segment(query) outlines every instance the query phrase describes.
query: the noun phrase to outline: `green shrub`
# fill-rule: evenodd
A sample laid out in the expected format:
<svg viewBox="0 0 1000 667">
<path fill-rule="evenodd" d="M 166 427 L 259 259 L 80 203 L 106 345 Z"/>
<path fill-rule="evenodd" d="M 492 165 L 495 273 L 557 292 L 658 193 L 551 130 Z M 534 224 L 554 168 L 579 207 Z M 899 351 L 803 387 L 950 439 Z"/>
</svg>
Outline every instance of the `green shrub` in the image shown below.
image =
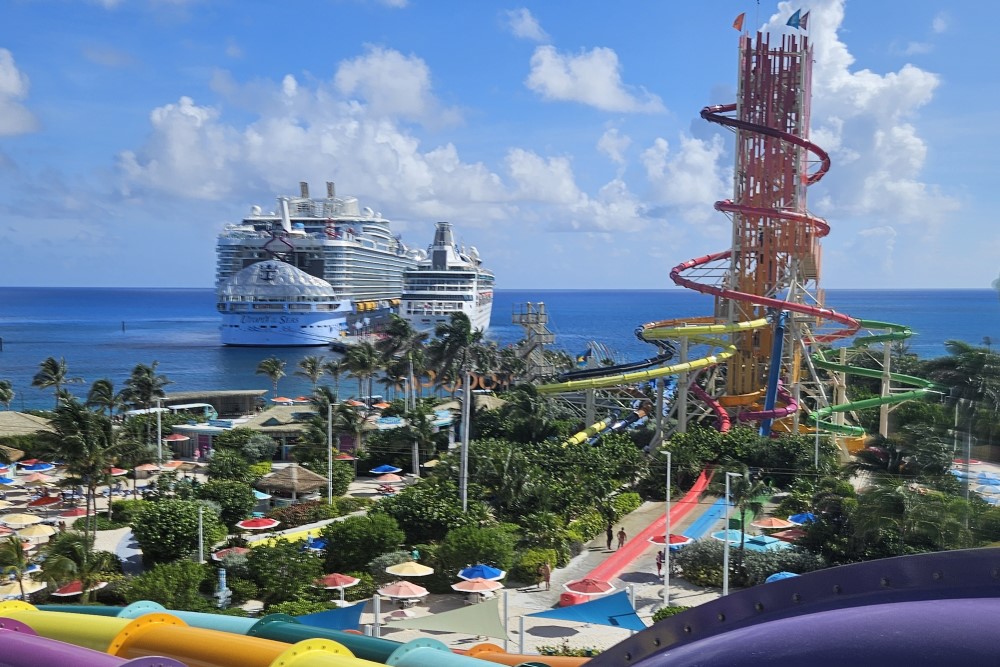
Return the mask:
<svg viewBox="0 0 1000 667">
<path fill-rule="evenodd" d="M 341 516 L 342 512 L 337 504 L 331 505 L 324 500 L 298 503 L 270 511 L 267 515 L 282 522 L 282 528 L 290 528 Z"/>
<path fill-rule="evenodd" d="M 95 516 L 93 519 L 96 530 L 114 530 L 126 527 L 130 524 L 129 523 L 116 521 L 107 517 L 106 513 L 102 512 Z"/>
<path fill-rule="evenodd" d="M 216 576 L 212 568 L 186 560 L 180 560 L 173 562 L 160 564 L 140 575 L 131 579 L 122 591 L 129 603 L 141 600 L 150 600 L 159 603 L 169 609 L 193 611 L 206 611 L 212 608 L 211 602 L 200 593 L 201 586 L 214 581 Z"/>
<path fill-rule="evenodd" d="M 572 521 L 567 525 L 567 529 L 580 535 L 584 542 L 592 539 L 603 532 L 606 525 L 606 519 L 596 510 L 592 510 L 585 513 Z"/>
<path fill-rule="evenodd" d="M 343 572 L 351 570 L 363 570 L 373 559 L 382 554 L 399 549 L 405 541 L 405 534 L 394 519 L 383 514 L 371 514 L 362 516 L 351 516 L 342 521 L 333 522 L 323 527 L 321 536 L 334 548 L 326 550 L 326 572 Z"/>
<path fill-rule="evenodd" d="M 641 506 L 642 500 L 639 493 L 629 492 L 619 494 L 613 497 L 612 502 L 612 507 L 616 517 L 616 521 L 622 517 L 636 510 Z M 599 527 L 598 532 L 601 532 Z"/>
<path fill-rule="evenodd" d="M 799 574 L 825 568 L 827 564 L 823 557 L 815 554 L 793 550 L 784 550 L 773 552 L 756 552 L 750 551 L 745 554 L 743 566 L 738 578 L 738 585 L 745 586 L 751 586 L 764 583 L 767 577 L 778 572 L 786 571 Z"/>
<path fill-rule="evenodd" d="M 656 610 L 652 616 L 652 621 L 654 623 L 682 612 L 691 608 L 687 606 L 670 606 L 668 607 L 662 607 Z"/>
<path fill-rule="evenodd" d="M 700 539 L 671 554 L 671 565 L 679 569 L 683 578 L 694 585 L 709 587 L 718 587 L 722 585 L 724 546 L 722 542 L 714 539 Z"/>
<path fill-rule="evenodd" d="M 331 609 L 335 606 L 329 602 L 324 602 L 313 599 L 309 597 L 301 597 L 266 606 L 265 611 L 268 614 L 287 614 L 293 616 L 297 616 L 321 612 Z"/>
<path fill-rule="evenodd" d="M 116 500 L 112 502 L 111 507 L 112 513 L 111 517 L 112 521 L 122 524 L 131 524 L 136 515 L 144 508 L 148 501 L 139 499 L 133 500 Z"/>
<path fill-rule="evenodd" d="M 259 594 L 259 589 L 253 581 L 247 579 L 235 577 L 227 577 L 227 586 L 232 592 L 231 604 L 237 605 L 242 604 L 249 600 L 257 599 Z"/>
<path fill-rule="evenodd" d="M 334 503 L 337 508 L 340 515 L 350 514 L 367 508 L 373 505 L 376 501 L 372 498 L 354 497 L 347 496 L 336 498 Z"/>
<path fill-rule="evenodd" d="M 396 578 L 395 576 L 390 574 L 385 571 L 387 567 L 410 561 L 412 560 L 411 553 L 408 551 L 399 550 L 382 554 L 373 559 L 367 566 L 367 570 L 371 574 L 374 581 L 383 585 Z"/>
<path fill-rule="evenodd" d="M 548 645 L 535 647 L 542 656 L 590 657 L 600 654 L 601 650 L 593 647 L 571 647 L 567 639 L 563 639 L 561 644 L 550 646 Z"/>
<path fill-rule="evenodd" d="M 249 474 L 255 482 L 265 475 L 272 471 L 272 465 L 270 461 L 263 461 L 249 465 Z"/>
<path fill-rule="evenodd" d="M 514 565 L 508 573 L 508 580 L 524 584 L 530 584 L 537 583 L 539 579 L 538 568 L 544 561 L 552 564 L 557 562 L 558 555 L 555 549 L 548 549 L 532 548 L 519 553 Z"/>
<path fill-rule="evenodd" d="M 350 602 L 363 600 L 371 598 L 375 593 L 378 586 L 371 575 L 367 572 L 353 571 L 344 574 L 360 579 L 359 583 L 349 588 L 345 589 L 345 600 Z M 338 596 L 339 596 L 339 591 L 329 591 Z"/>
</svg>

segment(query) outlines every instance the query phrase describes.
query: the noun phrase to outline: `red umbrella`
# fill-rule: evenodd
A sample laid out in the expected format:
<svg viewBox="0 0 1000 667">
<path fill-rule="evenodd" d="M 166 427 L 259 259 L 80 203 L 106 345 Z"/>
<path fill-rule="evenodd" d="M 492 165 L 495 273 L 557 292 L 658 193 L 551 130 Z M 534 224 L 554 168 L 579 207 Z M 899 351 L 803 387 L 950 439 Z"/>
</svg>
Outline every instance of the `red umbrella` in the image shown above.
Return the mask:
<svg viewBox="0 0 1000 667">
<path fill-rule="evenodd" d="M 335 460 L 346 461 L 352 461 L 357 459 L 355 457 L 347 453 L 341 453 L 334 456 Z"/>
<path fill-rule="evenodd" d="M 376 477 L 376 481 L 383 483 L 389 483 L 402 482 L 403 478 L 396 474 L 392 473 L 387 473 Z"/>
<path fill-rule="evenodd" d="M 361 579 L 338 573 L 332 573 L 314 580 L 313 586 L 323 588 L 329 590 L 339 590 L 341 603 L 345 602 L 345 588 L 353 586 L 359 583 Z"/>
<path fill-rule="evenodd" d="M 80 580 L 76 580 L 50 593 L 53 596 L 71 596 L 81 594 L 83 591 L 83 585 Z M 98 590 L 106 586 L 108 582 L 96 582 L 89 587 L 87 591 L 93 591 Z"/>
<path fill-rule="evenodd" d="M 372 405 L 373 408 L 380 409 L 385 409 L 391 407 L 391 404 L 384 402 L 380 402 Z"/>
<path fill-rule="evenodd" d="M 277 527 L 281 522 L 272 518 L 260 517 L 240 521 L 235 524 L 238 527 L 245 530 L 268 530 Z"/>
<path fill-rule="evenodd" d="M 687 536 L 678 534 L 670 534 L 670 546 L 681 546 L 689 544 L 695 540 Z M 657 535 L 649 538 L 649 541 L 655 544 L 663 545 L 666 541 L 666 535 Z"/>
<path fill-rule="evenodd" d="M 151 463 L 146 463 L 136 466 L 134 469 L 138 471 L 146 471 L 148 472 L 157 471 L 161 468 L 155 464 Z"/>
<path fill-rule="evenodd" d="M 92 516 L 95 514 L 95 510 L 86 511 L 88 509 L 81 507 L 70 508 L 59 513 L 58 516 L 64 518 L 77 518 L 85 516 Z"/>
<path fill-rule="evenodd" d="M 27 507 L 33 508 L 38 507 L 45 507 L 62 502 L 61 496 L 41 496 L 27 503 Z"/>
<path fill-rule="evenodd" d="M 250 548 L 237 546 L 218 550 L 211 555 L 214 560 L 221 561 L 226 557 L 230 555 L 245 555 L 250 552 Z"/>
<path fill-rule="evenodd" d="M 172 433 L 162 438 L 164 441 L 171 442 L 178 442 L 190 440 L 188 436 L 176 433 Z"/>
<path fill-rule="evenodd" d="M 585 578 L 573 581 L 564 584 L 564 588 L 573 593 L 584 595 L 601 595 L 617 589 L 609 582 L 590 578 Z"/>
<path fill-rule="evenodd" d="M 364 407 L 366 404 L 363 402 L 352 399 L 350 399 L 344 402 L 349 406 L 358 407 Z"/>
<path fill-rule="evenodd" d="M 792 528 L 772 533 L 771 536 L 787 542 L 794 542 L 806 535 L 806 531 L 800 528 Z"/>
<path fill-rule="evenodd" d="M 273 402 L 280 403 L 292 403 L 293 399 L 286 397 L 280 396 L 269 399 Z"/>
<path fill-rule="evenodd" d="M 128 470 L 115 467 L 111 467 L 104 472 L 112 476 L 120 476 L 128 474 Z"/>
</svg>

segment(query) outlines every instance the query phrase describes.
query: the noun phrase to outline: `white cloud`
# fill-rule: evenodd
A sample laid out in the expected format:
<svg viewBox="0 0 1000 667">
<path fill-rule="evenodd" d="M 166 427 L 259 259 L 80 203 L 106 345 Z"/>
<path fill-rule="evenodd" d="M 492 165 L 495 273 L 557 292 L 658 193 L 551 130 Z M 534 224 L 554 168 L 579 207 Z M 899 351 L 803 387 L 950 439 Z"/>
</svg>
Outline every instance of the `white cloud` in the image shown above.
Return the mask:
<svg viewBox="0 0 1000 667">
<path fill-rule="evenodd" d="M 893 272 L 897 231 L 890 225 L 881 225 L 859 231 L 857 237 L 849 244 L 847 254 L 853 264 L 857 268 L 873 278 L 880 277 L 890 277 Z"/>
<path fill-rule="evenodd" d="M 34 115 L 21 101 L 27 97 L 30 85 L 28 77 L 17 68 L 13 55 L 9 50 L 0 48 L 0 136 L 25 134 L 37 130 L 39 126 L 38 122 Z"/>
<path fill-rule="evenodd" d="M 381 116 L 397 117 L 431 123 L 454 123 L 460 119 L 456 110 L 442 108 L 432 93 L 430 71 L 425 62 L 418 57 L 407 57 L 395 50 L 373 47 L 363 56 L 341 63 L 333 80 L 338 91 L 344 95 L 359 95 L 367 102 L 372 113 Z"/>
<path fill-rule="evenodd" d="M 713 209 L 714 202 L 727 197 L 730 186 L 725 171 L 720 162 L 724 153 L 722 136 L 716 135 L 709 141 L 681 136 L 679 152 L 672 156 L 667 140 L 659 138 L 642 153 L 642 162 L 651 185 L 652 195 L 657 204 L 677 212 L 681 218 L 689 222 L 703 222 L 711 220 L 715 215 Z M 717 221 L 721 224 L 725 219 L 717 215 Z"/>
<path fill-rule="evenodd" d="M 512 10 L 508 10 L 506 14 L 510 31 L 516 37 L 538 42 L 543 42 L 548 41 L 549 37 L 529 10 L 525 8 L 519 8 Z"/>
<path fill-rule="evenodd" d="M 244 52 L 241 46 L 232 38 L 227 38 L 226 43 L 225 52 L 227 56 L 234 59 L 238 59 L 244 57 Z"/>
<path fill-rule="evenodd" d="M 631 144 L 631 139 L 627 136 L 621 135 L 617 128 L 610 128 L 598 139 L 597 148 L 601 153 L 606 155 L 615 163 L 621 165 L 625 163 L 625 152 Z"/>
<path fill-rule="evenodd" d="M 925 42 L 910 41 L 902 50 L 902 54 L 907 56 L 916 55 L 921 55 L 929 53 L 933 48 L 932 44 Z"/>
<path fill-rule="evenodd" d="M 945 33 L 948 29 L 950 24 L 950 19 L 947 13 L 943 12 L 939 12 L 932 20 L 932 31 L 937 34 Z"/>
<path fill-rule="evenodd" d="M 579 102 L 605 111 L 622 112 L 659 112 L 665 109 L 660 98 L 640 88 L 633 93 L 622 81 L 619 60 L 614 50 L 607 48 L 596 48 L 575 56 L 560 54 L 553 46 L 539 46 L 531 57 L 531 68 L 526 85 L 547 100 Z"/>
<path fill-rule="evenodd" d="M 82 52 L 85 59 L 96 64 L 106 67 L 113 68 L 120 68 L 132 65 L 135 61 L 132 55 L 126 52 L 107 45 L 92 45 L 83 48 Z"/>
<path fill-rule="evenodd" d="M 831 152 L 833 167 L 816 192 L 830 208 L 822 213 L 834 217 L 839 213 L 876 220 L 893 219 L 899 223 L 917 226 L 932 233 L 947 215 L 958 209 L 958 201 L 920 179 L 927 158 L 927 146 L 914 121 L 920 109 L 931 101 L 940 81 L 937 75 L 909 64 L 896 71 L 883 74 L 855 67 L 855 59 L 838 35 L 844 16 L 844 0 L 818 0 L 811 5 L 810 38 L 814 53 L 812 122 L 813 140 Z M 791 3 L 782 2 L 768 26 L 779 32 L 792 9 Z"/>
</svg>

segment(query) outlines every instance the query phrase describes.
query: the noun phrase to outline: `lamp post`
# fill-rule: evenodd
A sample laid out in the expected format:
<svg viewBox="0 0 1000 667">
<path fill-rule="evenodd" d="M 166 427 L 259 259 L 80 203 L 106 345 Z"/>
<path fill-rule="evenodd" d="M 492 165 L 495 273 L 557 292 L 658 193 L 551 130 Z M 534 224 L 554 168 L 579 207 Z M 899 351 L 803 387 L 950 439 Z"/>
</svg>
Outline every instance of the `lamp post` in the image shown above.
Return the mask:
<svg viewBox="0 0 1000 667">
<path fill-rule="evenodd" d="M 333 403 L 329 400 L 328 405 L 327 441 L 328 449 L 328 473 L 327 480 L 328 504 L 333 505 L 333 450 L 332 427 Z"/>
<path fill-rule="evenodd" d="M 162 431 L 161 408 L 161 399 L 157 397 L 157 465 L 162 467 Z"/>
<path fill-rule="evenodd" d="M 722 593 L 723 596 L 728 595 L 729 581 L 730 540 L 729 539 L 730 513 L 731 505 L 730 496 L 731 496 L 730 481 L 731 477 L 741 477 L 741 473 L 730 472 L 726 472 L 725 483 L 725 515 L 724 538 L 723 588 Z"/>
<path fill-rule="evenodd" d="M 664 607 L 670 607 L 670 594 L 669 590 L 670 582 L 670 561 L 671 507 L 671 451 L 666 451 L 667 462 L 666 477 L 666 498 L 665 523 L 666 529 L 664 551 Z"/>
</svg>

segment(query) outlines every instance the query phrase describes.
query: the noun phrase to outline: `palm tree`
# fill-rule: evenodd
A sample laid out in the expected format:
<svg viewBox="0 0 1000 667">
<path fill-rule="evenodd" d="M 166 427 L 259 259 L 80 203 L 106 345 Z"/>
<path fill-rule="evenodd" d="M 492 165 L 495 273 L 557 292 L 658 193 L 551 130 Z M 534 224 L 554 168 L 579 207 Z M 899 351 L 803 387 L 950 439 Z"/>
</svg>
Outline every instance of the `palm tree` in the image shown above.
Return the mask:
<svg viewBox="0 0 1000 667">
<path fill-rule="evenodd" d="M 274 398 L 278 396 L 278 383 L 281 378 L 285 376 L 286 361 L 274 356 L 262 360 L 258 363 L 255 373 L 260 375 L 264 375 L 271 380 L 274 394 Z"/>
<path fill-rule="evenodd" d="M 429 337 L 429 333 L 416 330 L 409 321 L 395 314 L 391 314 L 385 329 L 383 338 L 376 342 L 376 347 L 383 357 L 383 361 L 387 364 L 396 358 L 404 361 L 407 372 L 407 381 L 412 389 L 415 385 L 414 370 L 419 364 L 419 360 L 422 356 L 424 348 Z"/>
<path fill-rule="evenodd" d="M 129 377 L 125 381 L 125 387 L 121 393 L 125 402 L 146 410 L 146 441 L 150 442 L 151 436 L 152 420 L 148 417 L 149 411 L 157 400 L 165 397 L 165 386 L 172 382 L 165 376 L 157 373 L 158 361 L 154 360 L 151 365 L 138 364 L 133 368 Z"/>
<path fill-rule="evenodd" d="M 7 380 L 0 380 L 0 404 L 2 404 L 6 410 L 10 410 L 10 405 L 15 396 L 15 393 L 11 382 Z"/>
<path fill-rule="evenodd" d="M 745 520 L 747 514 L 758 514 L 763 508 L 764 500 L 772 495 L 774 491 L 768 482 L 752 477 L 747 466 L 736 462 L 732 462 L 723 465 L 723 469 L 728 468 L 741 473 L 739 477 L 729 478 L 729 497 L 731 504 L 737 508 L 737 515 L 740 521 L 740 548 L 737 565 L 739 568 L 742 564 L 745 542 L 746 529 Z M 710 491 L 720 495 L 724 494 L 725 480 L 725 474 L 720 481 L 713 483 L 710 487 Z M 729 530 L 729 526 L 725 526 L 724 530 Z"/>
<path fill-rule="evenodd" d="M 106 413 L 110 416 L 114 416 L 115 410 L 121 408 L 124 404 L 124 397 L 123 392 L 115 392 L 113 384 L 111 380 L 106 378 L 95 381 L 91 386 L 85 403 L 86 407 L 95 408 L 102 414 Z"/>
<path fill-rule="evenodd" d="M 451 314 L 449 323 L 439 323 L 435 330 L 435 339 L 428 344 L 427 349 L 430 365 L 438 372 L 438 379 L 441 384 L 451 384 L 453 396 L 459 380 L 465 373 L 480 369 L 485 364 L 477 363 L 485 359 L 484 349 L 481 345 L 483 334 L 482 330 L 473 330 L 468 316 L 460 312 Z"/>
<path fill-rule="evenodd" d="M 80 603 L 85 604 L 89 602 L 91 588 L 100 581 L 101 575 L 114 572 L 116 568 L 116 560 L 113 554 L 106 551 L 93 551 L 93 539 L 85 534 L 74 531 L 70 531 L 53 536 L 46 548 L 46 557 L 43 567 L 43 575 L 49 580 L 63 585 L 72 581 L 80 581 L 82 590 Z"/>
<path fill-rule="evenodd" d="M 25 552 L 20 538 L 15 534 L 10 534 L 0 542 L 0 570 L 7 574 L 12 574 L 19 584 L 22 600 L 25 599 L 25 594 L 23 580 L 27 569 L 31 564 Z"/>
<path fill-rule="evenodd" d="M 344 403 L 340 403 L 335 405 L 333 412 L 333 431 L 339 433 L 351 433 L 354 437 L 355 444 L 353 454 L 358 457 L 362 444 L 362 436 L 366 419 L 365 415 L 359 410 L 353 406 Z"/>
<path fill-rule="evenodd" d="M 323 367 L 325 373 L 333 378 L 334 382 L 333 402 L 337 402 L 339 395 L 339 386 L 340 376 L 347 370 L 344 361 L 342 360 L 333 359 L 325 363 Z"/>
<path fill-rule="evenodd" d="M 363 341 L 348 348 L 344 358 L 345 367 L 351 375 L 358 379 L 359 398 L 366 395 L 365 388 L 367 382 L 368 388 L 367 395 L 372 396 L 371 381 L 380 368 L 380 360 L 378 352 L 373 344 L 367 341 Z"/>
<path fill-rule="evenodd" d="M 427 456 L 432 455 L 436 431 L 433 424 L 433 411 L 422 403 L 406 413 L 407 424 L 404 430 L 406 439 L 412 443 L 412 455 L 413 475 L 420 477 L 419 469 L 421 453 Z"/>
<path fill-rule="evenodd" d="M 33 377 L 31 385 L 40 389 L 55 388 L 56 408 L 64 396 L 63 385 L 80 383 L 84 380 L 79 377 L 69 377 L 67 364 L 64 358 L 57 360 L 53 357 L 49 357 L 39 364 L 39 369 Z"/>
<path fill-rule="evenodd" d="M 319 381 L 326 371 L 324 366 L 325 356 L 314 356 L 310 355 L 303 358 L 298 362 L 298 369 L 300 370 L 295 371 L 295 375 L 306 378 L 311 382 L 313 391 L 315 391 Z"/>
</svg>

